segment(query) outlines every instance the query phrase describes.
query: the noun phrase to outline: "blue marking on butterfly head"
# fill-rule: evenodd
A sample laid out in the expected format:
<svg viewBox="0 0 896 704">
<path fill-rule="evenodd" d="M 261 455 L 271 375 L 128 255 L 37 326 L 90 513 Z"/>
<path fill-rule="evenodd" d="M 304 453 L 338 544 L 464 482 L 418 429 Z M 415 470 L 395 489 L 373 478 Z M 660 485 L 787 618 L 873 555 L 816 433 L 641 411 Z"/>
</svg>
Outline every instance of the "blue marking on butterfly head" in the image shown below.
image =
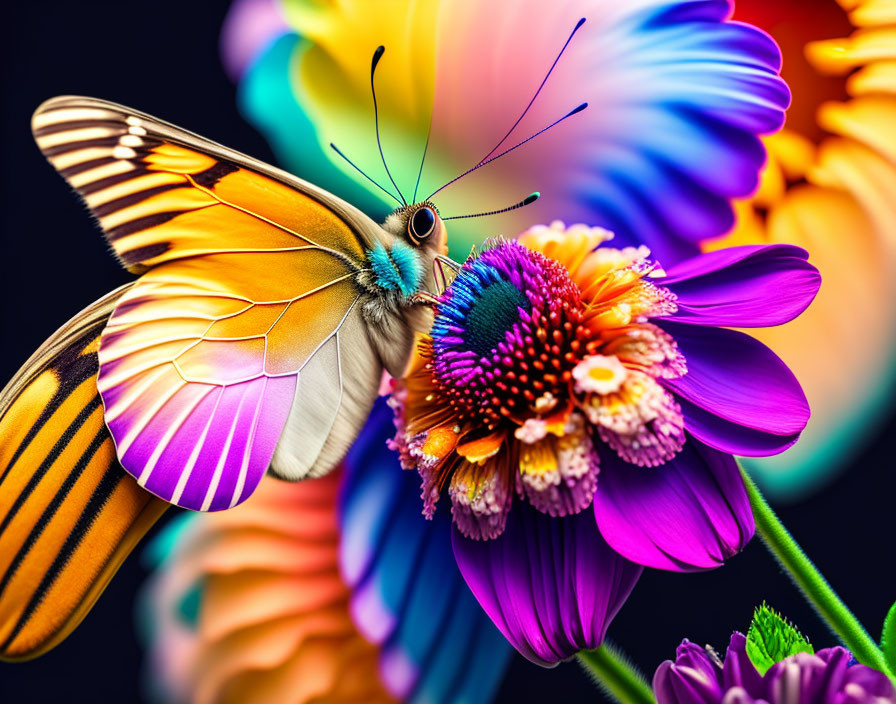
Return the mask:
<svg viewBox="0 0 896 704">
<path fill-rule="evenodd" d="M 401 282 L 400 289 L 405 296 L 410 296 L 419 289 L 422 277 L 422 267 L 418 252 L 411 246 L 399 240 L 394 243 L 391 253 L 393 262 L 398 273 Z"/>
<path fill-rule="evenodd" d="M 422 269 L 418 253 L 410 246 L 397 239 L 390 252 L 383 244 L 378 241 L 368 253 L 368 258 L 378 286 L 388 290 L 398 290 L 403 296 L 408 297 L 418 290 L 422 277 Z"/>
</svg>

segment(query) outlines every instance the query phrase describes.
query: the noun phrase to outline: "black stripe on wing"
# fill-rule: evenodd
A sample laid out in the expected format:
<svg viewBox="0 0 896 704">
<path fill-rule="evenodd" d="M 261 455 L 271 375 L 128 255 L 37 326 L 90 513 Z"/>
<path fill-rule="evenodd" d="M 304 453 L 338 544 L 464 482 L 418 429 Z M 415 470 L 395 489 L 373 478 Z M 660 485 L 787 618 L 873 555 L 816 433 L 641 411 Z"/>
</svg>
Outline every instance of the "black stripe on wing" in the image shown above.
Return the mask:
<svg viewBox="0 0 896 704">
<path fill-rule="evenodd" d="M 0 473 L 0 490 L 5 479 L 38 434 L 62 404 L 78 386 L 91 377 L 95 377 L 98 371 L 97 353 L 83 354 L 84 349 L 98 337 L 106 322 L 102 319 L 83 331 L 83 338 L 65 348 L 40 368 L 34 370 L 34 373 L 50 370 L 56 378 L 58 385 L 54 393 L 46 403 L 22 440 L 17 446 L 5 468 Z M 66 432 L 69 438 L 78 428 L 83 421 L 96 406 L 94 404 L 90 410 L 86 408 L 75 419 Z M 67 443 L 63 443 L 53 447 L 48 455 L 58 456 Z"/>
<path fill-rule="evenodd" d="M 118 463 L 96 387 L 98 339 L 115 302 L 121 294 L 120 289 L 80 314 L 51 337 L 0 394 L 0 507 L 0 547 L 0 660 L 23 660 L 40 654 L 62 640 L 79 622 L 133 546 L 164 510 L 165 504 L 141 489 Z"/>
<path fill-rule="evenodd" d="M 20 634 L 44 599 L 51 588 L 67 565 L 75 551 L 82 542 L 101 509 L 118 485 L 127 476 L 119 467 L 118 471 L 106 471 L 90 498 L 87 505 L 80 515 L 72 531 L 44 574 L 12 630 L 0 645 L 0 652 L 5 651 Z"/>
<path fill-rule="evenodd" d="M 20 548 L 0 580 L 0 597 L 34 545 L 43 533 L 69 493 L 103 443 L 110 438 L 107 431 L 103 427 L 95 434 L 93 439 L 83 452 L 71 472 L 66 475 L 58 490 L 34 524 L 25 541 Z M 122 470 L 111 465 L 106 473 L 120 476 L 124 474 Z"/>
</svg>

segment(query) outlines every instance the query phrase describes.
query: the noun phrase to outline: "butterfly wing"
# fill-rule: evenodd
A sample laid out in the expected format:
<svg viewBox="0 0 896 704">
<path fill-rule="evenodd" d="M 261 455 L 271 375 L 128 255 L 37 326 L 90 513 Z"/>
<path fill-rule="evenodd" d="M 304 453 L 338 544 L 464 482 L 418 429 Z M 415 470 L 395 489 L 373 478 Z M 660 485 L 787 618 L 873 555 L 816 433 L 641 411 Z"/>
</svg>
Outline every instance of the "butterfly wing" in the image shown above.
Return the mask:
<svg viewBox="0 0 896 704">
<path fill-rule="evenodd" d="M 85 310 L 54 334 L 31 358 L 0 394 L 0 660 L 25 660 L 44 653 L 65 638 L 84 617 L 128 554 L 169 505 L 139 488 L 117 461 L 114 445 L 103 420 L 102 405 L 96 388 L 97 352 L 102 328 L 123 291 L 119 289 Z"/>
<path fill-rule="evenodd" d="M 234 506 L 249 496 L 268 467 L 289 480 L 323 474 L 337 463 L 360 428 L 375 398 L 382 369 L 362 319 L 357 273 L 366 266 L 366 252 L 384 232 L 358 210 L 308 183 L 142 113 L 95 99 L 64 97 L 46 102 L 35 114 L 32 127 L 40 149 L 83 198 L 97 218 L 113 250 L 125 266 L 144 275 L 121 297 L 101 337 L 98 385 L 105 407 L 105 417 L 122 464 L 145 488 L 168 501 L 193 510 L 217 510 Z"/>
</svg>

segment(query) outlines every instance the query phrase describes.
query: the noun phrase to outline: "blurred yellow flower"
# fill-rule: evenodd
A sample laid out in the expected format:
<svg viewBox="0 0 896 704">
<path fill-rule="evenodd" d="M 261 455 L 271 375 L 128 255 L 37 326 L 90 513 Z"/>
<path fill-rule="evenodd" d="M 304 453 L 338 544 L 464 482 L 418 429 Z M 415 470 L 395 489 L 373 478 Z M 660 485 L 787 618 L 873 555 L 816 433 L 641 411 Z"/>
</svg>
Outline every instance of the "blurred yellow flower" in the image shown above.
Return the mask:
<svg viewBox="0 0 896 704">
<path fill-rule="evenodd" d="M 784 58 L 783 74 L 793 91 L 793 101 L 784 130 L 764 140 L 770 157 L 754 197 L 736 203 L 737 225 L 726 237 L 704 243 L 705 250 L 741 244 L 788 242 L 807 248 L 824 281 L 812 308 L 792 325 L 763 331 L 756 336 L 775 349 L 800 378 L 814 413 L 800 443 L 782 455 L 748 464 L 777 496 L 797 496 L 831 475 L 869 438 L 887 416 L 887 403 L 893 383 L 896 318 L 892 305 L 896 292 L 896 16 L 895 0 L 777 0 L 739 0 L 735 17 L 767 29 L 781 45 Z M 846 38 L 831 38 L 851 30 Z"/>
</svg>

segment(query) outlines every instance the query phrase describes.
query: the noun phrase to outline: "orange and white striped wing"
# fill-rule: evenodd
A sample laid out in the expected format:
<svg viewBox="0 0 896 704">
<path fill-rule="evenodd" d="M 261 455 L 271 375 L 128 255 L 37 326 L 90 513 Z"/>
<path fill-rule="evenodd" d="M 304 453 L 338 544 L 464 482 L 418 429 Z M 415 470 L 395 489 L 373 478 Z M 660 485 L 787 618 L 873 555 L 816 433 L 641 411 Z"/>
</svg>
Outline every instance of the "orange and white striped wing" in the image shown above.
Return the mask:
<svg viewBox="0 0 896 704">
<path fill-rule="evenodd" d="M 0 660 L 18 661 L 36 657 L 58 644 L 79 624 L 133 548 L 169 505 L 141 489 L 118 463 L 113 443 L 103 420 L 102 405 L 96 389 L 97 357 L 100 334 L 117 299 L 123 294 L 121 288 L 85 309 L 60 329 L 28 360 L 0 394 Z"/>
</svg>

